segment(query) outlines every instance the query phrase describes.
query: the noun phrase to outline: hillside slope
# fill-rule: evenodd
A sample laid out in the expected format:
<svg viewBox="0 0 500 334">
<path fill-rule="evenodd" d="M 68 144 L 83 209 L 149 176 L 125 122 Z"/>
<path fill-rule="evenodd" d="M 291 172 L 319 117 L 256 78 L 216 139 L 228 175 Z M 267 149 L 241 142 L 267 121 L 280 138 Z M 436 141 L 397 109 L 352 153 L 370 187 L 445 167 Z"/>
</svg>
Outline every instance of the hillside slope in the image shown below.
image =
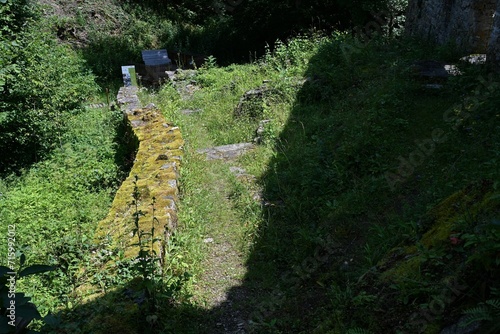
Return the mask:
<svg viewBox="0 0 500 334">
<path fill-rule="evenodd" d="M 123 258 L 123 251 L 106 240 L 99 244 L 92 243 L 94 227 L 103 216 L 131 154 L 123 151 L 124 128 L 120 128 L 121 115 L 110 110 L 81 110 L 68 118 L 69 133 L 57 137 L 56 147 L 46 159 L 32 165 L 17 179 L 2 180 L 0 207 L 10 223 L 24 223 L 21 249 L 32 251 L 27 263 L 51 262 L 60 269 L 22 283 L 46 318 L 32 327 L 48 333 L 419 333 L 455 333 L 458 327 L 470 327 L 470 333 L 497 333 L 500 315 L 500 246 L 500 171 L 498 167 L 500 151 L 500 78 L 484 65 L 461 62 L 452 49 L 431 47 L 414 40 L 382 36 L 363 41 L 347 33 L 295 37 L 267 48 L 264 56 L 245 64 L 220 67 L 212 56 L 196 71 L 178 71 L 176 81 L 163 84 L 158 90 L 140 89 L 143 105 L 154 101 L 169 122 L 179 127 L 185 141 L 180 183 L 179 226 L 167 246 L 165 267 L 160 270 L 140 268 L 141 254 L 131 261 Z M 140 50 L 171 45 L 185 48 L 196 43 L 183 38 L 204 27 L 179 26 L 142 8 L 88 0 L 77 2 L 43 0 L 48 29 L 58 37 L 58 45 L 71 45 L 104 85 L 120 78 L 119 65 L 140 61 Z M 252 143 L 253 149 L 232 159 L 208 161 L 203 150 L 217 145 Z M 418 76 L 419 63 L 442 63 L 456 64 L 461 74 L 435 80 Z M 91 301 L 77 289 L 90 280 L 98 294 Z"/>
<path fill-rule="evenodd" d="M 328 38 L 297 38 L 277 45 L 277 50 L 252 65 L 202 69 L 190 82 L 198 87 L 189 99 L 181 99 L 177 91 L 168 86 L 159 93 L 158 99 L 169 117 L 177 120 L 184 132 L 193 165 L 185 164 L 184 220 L 200 224 L 202 232 L 218 226 L 218 215 L 208 209 L 227 207 L 214 196 L 203 196 L 206 169 L 193 152 L 207 145 L 219 145 L 251 140 L 262 119 L 268 121 L 261 132 L 263 146 L 229 164 L 248 171 L 250 175 L 215 190 L 232 202 L 236 215 L 246 256 L 246 273 L 242 283 L 229 289 L 225 302 L 208 310 L 192 310 L 201 324 L 229 304 L 245 316 L 246 331 L 264 333 L 435 333 L 469 323 L 476 332 L 480 318 L 482 331 L 497 325 L 498 284 L 495 279 L 499 269 L 498 246 L 499 182 L 498 157 L 499 151 L 498 78 L 485 67 L 456 62 L 462 75 L 448 78 L 442 89 L 425 88 L 430 83 L 415 76 L 414 66 L 423 56 L 448 59 L 450 52 L 407 41 L 374 40 L 361 48 L 356 40 L 341 35 Z M 250 90 L 262 89 L 268 92 L 248 101 L 243 113 L 237 106 L 241 96 Z M 217 327 L 204 328 L 207 333 L 218 333 Z M 344 51 L 350 48 L 359 50 L 347 57 Z M 185 109 L 199 111 L 185 115 L 178 112 Z M 222 171 L 218 174 L 221 179 L 233 180 Z M 181 319 L 176 331 L 182 332 L 185 324 Z M 202 330 L 193 323 L 194 332 Z"/>
</svg>

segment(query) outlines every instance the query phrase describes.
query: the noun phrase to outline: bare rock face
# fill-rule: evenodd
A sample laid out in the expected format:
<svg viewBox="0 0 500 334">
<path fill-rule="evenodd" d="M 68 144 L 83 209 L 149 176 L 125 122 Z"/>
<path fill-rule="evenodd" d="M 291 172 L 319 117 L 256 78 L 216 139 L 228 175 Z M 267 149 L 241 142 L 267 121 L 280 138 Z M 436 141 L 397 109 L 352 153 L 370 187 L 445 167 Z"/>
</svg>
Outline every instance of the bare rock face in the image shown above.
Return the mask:
<svg viewBox="0 0 500 334">
<path fill-rule="evenodd" d="M 472 53 L 485 53 L 487 48 L 489 38 L 491 34 L 493 22 L 492 18 L 496 7 L 496 0 L 458 0 L 454 1 L 418 0 L 410 0 L 407 15 L 407 19 L 406 30 L 408 34 L 424 38 L 441 44 L 454 43 L 465 52 Z"/>
<path fill-rule="evenodd" d="M 252 118 L 259 117 L 262 113 L 262 102 L 268 92 L 268 88 L 264 86 L 256 89 L 250 90 L 244 93 L 234 111 L 234 115 L 237 117 L 247 116 Z"/>
<path fill-rule="evenodd" d="M 488 53 L 488 62 L 499 64 L 500 60 L 500 0 L 426 0 L 410 0 L 407 12 L 406 33 L 442 45 L 453 44 L 465 54 L 476 53 Z"/>
<path fill-rule="evenodd" d="M 277 89 L 268 87 L 267 84 L 269 81 L 265 80 L 263 84 L 260 87 L 246 91 L 241 98 L 237 106 L 235 107 L 233 115 L 236 117 L 241 117 L 258 118 L 263 116 L 263 103 L 267 103 L 266 100 L 274 97 L 278 97 L 283 94 Z"/>
<path fill-rule="evenodd" d="M 443 329 L 440 333 L 441 334 L 470 334 L 477 333 L 477 332 L 480 327 L 480 323 L 478 322 L 473 323 L 467 326 L 462 326 L 461 323 L 465 321 L 467 317 L 462 317 L 458 322 L 447 327 Z"/>
<path fill-rule="evenodd" d="M 489 42 L 487 53 L 487 60 L 489 64 L 491 64 L 498 72 L 500 69 L 500 0 L 497 0 L 496 7 L 496 11 L 494 17 L 492 31 Z"/>
</svg>

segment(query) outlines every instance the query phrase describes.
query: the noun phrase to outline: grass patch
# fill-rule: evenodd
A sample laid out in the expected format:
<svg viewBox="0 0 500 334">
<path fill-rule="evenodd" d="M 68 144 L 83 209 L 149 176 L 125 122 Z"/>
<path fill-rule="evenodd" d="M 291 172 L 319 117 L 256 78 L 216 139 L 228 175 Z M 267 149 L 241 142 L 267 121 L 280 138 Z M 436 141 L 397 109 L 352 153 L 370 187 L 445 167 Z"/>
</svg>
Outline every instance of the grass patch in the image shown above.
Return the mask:
<svg viewBox="0 0 500 334">
<path fill-rule="evenodd" d="M 450 79 L 441 91 L 427 91 L 411 73 L 411 64 L 420 58 L 423 49 L 412 41 L 375 39 L 346 58 L 345 47 L 354 41 L 348 36 L 336 34 L 330 37 L 301 37 L 278 45 L 262 59 L 251 64 L 217 67 L 213 59 L 188 82 L 197 87 L 192 94 L 181 93 L 169 83 L 156 92 L 142 90 L 142 103 L 153 102 L 180 128 L 185 141 L 180 183 L 179 226 L 169 246 L 170 286 L 178 287 L 176 293 L 160 297 L 158 312 L 128 329 L 139 326 L 160 332 L 209 333 L 232 327 L 236 310 L 247 328 L 258 333 L 342 333 L 400 331 L 432 333 L 456 321 L 466 309 L 472 320 L 488 315 L 496 317 L 498 294 L 498 188 L 499 126 L 496 102 L 499 98 L 498 79 L 485 68 L 462 65 L 464 75 Z M 2 219 L 19 224 L 20 241 L 31 247 L 29 260 L 57 261 L 66 271 L 45 275 L 54 281 L 42 295 L 42 280 L 32 280 L 34 300 L 46 311 L 65 301 L 68 308 L 73 307 L 72 290 L 85 275 L 71 269 L 86 261 L 93 265 L 89 252 L 119 257 L 119 249 L 105 254 L 106 248 L 88 244 L 94 220 L 105 215 L 107 201 L 120 175 L 113 142 L 113 121 L 94 115 L 73 119 L 75 132 L 68 136 L 50 159 L 36 165 L 19 180 L 5 180 L 0 183 Z M 104 297 L 77 308 L 84 318 L 94 315 L 94 324 L 104 319 L 109 328 L 120 327 L 109 308 L 134 287 L 124 263 L 118 276 L 102 277 Z M 196 151 L 211 146 L 252 141 L 262 120 L 268 121 L 260 132 L 260 146 L 232 161 L 208 161 Z M 245 92 L 262 88 L 266 93 L 248 103 L 243 114 L 234 112 Z M 138 309 L 121 311 L 130 319 L 137 319 Z M 95 119 L 96 126 L 82 126 L 84 120 Z M 229 167 L 239 167 L 243 172 L 236 176 Z M 198 110 L 188 115 L 180 111 L 185 109 Z M 430 55 L 439 58 L 439 51 L 431 51 Z M 83 320 L 68 323 L 77 327 Z M 445 307 L 436 312 L 436 303 Z"/>
<path fill-rule="evenodd" d="M 376 332 L 393 329 L 396 319 L 404 319 L 400 330 L 414 330 L 417 315 L 452 281 L 466 282 L 465 299 L 472 300 L 477 287 L 469 280 L 468 267 L 488 276 L 497 269 L 482 267 L 460 259 L 449 245 L 449 229 L 456 230 L 456 225 L 447 222 L 446 231 L 424 220 L 429 210 L 454 193 L 471 185 L 498 179 L 498 170 L 493 167 L 498 158 L 497 115 L 491 107 L 498 92 L 494 78 L 486 86 L 480 81 L 488 76 L 487 70 L 462 64 L 465 75 L 453 79 L 440 91 L 426 91 L 410 72 L 411 64 L 420 58 L 421 49 L 412 42 L 376 40 L 346 59 L 343 46 L 352 42 L 348 36 L 338 35 L 331 38 L 301 38 L 281 45 L 257 63 L 219 68 L 202 68 L 193 80 L 200 88 L 188 99 L 182 99 L 172 86 L 164 87 L 155 97 L 171 119 L 175 117 L 183 132 L 189 159 L 184 168 L 187 187 L 183 197 L 185 220 L 211 221 L 211 208 L 217 208 L 215 221 L 239 219 L 238 231 L 233 235 L 241 240 L 248 270 L 241 286 L 266 290 L 266 297 L 253 296 L 245 306 L 256 311 L 253 326 L 259 332 L 307 332 L 314 328 L 319 332 L 341 333 L 362 328 Z M 196 149 L 250 140 L 262 119 L 270 120 L 264 132 L 264 144 L 234 163 L 256 178 L 250 182 L 236 180 L 227 170 L 228 164 L 202 162 L 194 153 Z M 263 86 L 263 81 L 275 93 L 250 106 L 256 111 L 240 118 L 233 113 L 244 92 Z M 439 327 L 454 319 L 467 304 L 449 302 L 445 311 L 425 321 L 429 328 Z M 474 222 L 462 233 L 491 238 L 492 232 L 473 232 Z M 440 230 L 440 240 L 426 243 L 432 230 Z M 199 113 L 184 116 L 177 112 L 182 109 L 202 109 Z M 385 319 L 379 311 L 389 309 L 390 316 Z M 488 191 L 497 192 L 498 184 L 493 182 Z M 386 283 L 393 274 L 397 276 L 396 283 Z M 395 263 L 392 257 L 407 260 Z M 207 252 L 200 247 L 201 259 Z M 480 217 L 489 217 L 494 210 Z"/>
<path fill-rule="evenodd" d="M 35 164 L 20 176 L 5 177 L 1 182 L 0 217 L 2 224 L 0 228 L 1 233 L 6 235 L 8 225 L 16 225 L 16 254 L 25 253 L 27 264 L 42 263 L 58 266 L 58 270 L 35 278 L 30 278 L 19 282 L 18 289 L 30 295 L 42 314 L 64 307 L 70 307 L 76 303 L 73 295 L 78 285 L 91 274 L 92 269 L 85 273 L 79 271 L 82 262 L 92 267 L 91 254 L 97 250 L 97 246 L 92 244 L 93 233 L 97 223 L 106 215 L 115 191 L 126 173 L 128 152 L 122 149 L 123 145 L 120 129 L 122 122 L 122 114 L 106 109 L 88 109 L 67 119 L 68 130 L 61 139 L 60 145 L 50 155 L 47 159 Z M 2 252 L 6 252 L 6 244 L 2 242 Z"/>
</svg>

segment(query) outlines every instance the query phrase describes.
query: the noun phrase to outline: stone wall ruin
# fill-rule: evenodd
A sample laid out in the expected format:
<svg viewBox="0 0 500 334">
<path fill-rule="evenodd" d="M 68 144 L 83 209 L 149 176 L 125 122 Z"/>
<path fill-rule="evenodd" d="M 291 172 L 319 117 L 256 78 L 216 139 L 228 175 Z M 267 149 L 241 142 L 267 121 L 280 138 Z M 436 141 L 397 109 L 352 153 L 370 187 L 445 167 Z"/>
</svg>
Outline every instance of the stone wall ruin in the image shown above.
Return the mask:
<svg viewBox="0 0 500 334">
<path fill-rule="evenodd" d="M 137 236 L 132 233 L 134 229 L 134 207 L 131 203 L 134 190 L 134 182 L 137 176 L 137 187 L 140 197 L 137 201 L 139 209 L 143 213 L 139 220 L 139 230 L 149 232 L 154 224 L 156 242 L 154 250 L 162 263 L 165 252 L 165 246 L 177 225 L 177 210 L 179 169 L 183 154 L 183 147 L 184 142 L 179 128 L 164 119 L 161 111 L 153 105 L 141 107 L 137 94 L 137 87 L 121 87 L 117 97 L 118 103 L 126 119 L 138 140 L 139 144 L 134 163 L 128 177 L 118 189 L 107 217 L 98 224 L 96 235 L 97 240 L 110 236 L 115 246 L 124 251 L 124 257 L 131 259 L 137 256 L 139 252 Z M 151 203 L 155 197 L 155 206 L 154 221 Z"/>
</svg>

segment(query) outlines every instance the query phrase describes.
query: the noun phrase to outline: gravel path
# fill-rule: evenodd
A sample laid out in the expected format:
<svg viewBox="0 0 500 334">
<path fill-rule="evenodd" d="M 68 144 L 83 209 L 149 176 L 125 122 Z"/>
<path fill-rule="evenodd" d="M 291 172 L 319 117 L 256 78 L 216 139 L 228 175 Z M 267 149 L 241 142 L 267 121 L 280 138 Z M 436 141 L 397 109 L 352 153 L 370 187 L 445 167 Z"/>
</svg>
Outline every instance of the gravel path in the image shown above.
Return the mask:
<svg viewBox="0 0 500 334">
<path fill-rule="evenodd" d="M 201 277 L 198 287 L 203 296 L 206 303 L 206 308 L 209 309 L 214 321 L 207 332 L 210 333 L 245 333 L 246 320 L 248 313 L 245 309 L 245 302 L 248 298 L 248 293 L 243 287 L 243 278 L 246 272 L 246 268 L 243 263 L 243 259 L 232 242 L 237 236 L 231 234 L 230 228 L 228 233 L 222 231 L 228 231 L 223 227 L 218 231 L 213 231 L 213 242 L 209 243 L 209 252 L 204 264 L 205 271 Z"/>
</svg>

